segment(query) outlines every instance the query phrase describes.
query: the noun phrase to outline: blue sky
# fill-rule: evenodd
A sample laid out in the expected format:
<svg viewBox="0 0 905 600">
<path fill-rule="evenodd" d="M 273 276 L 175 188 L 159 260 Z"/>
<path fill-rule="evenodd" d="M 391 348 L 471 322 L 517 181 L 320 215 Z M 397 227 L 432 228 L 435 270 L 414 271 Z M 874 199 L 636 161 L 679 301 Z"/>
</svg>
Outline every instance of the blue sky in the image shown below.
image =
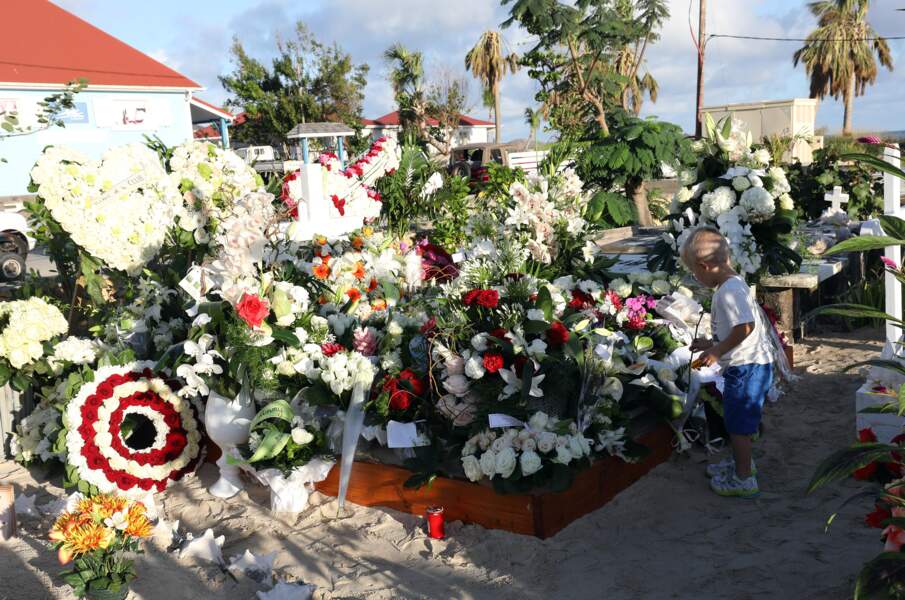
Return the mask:
<svg viewBox="0 0 905 600">
<path fill-rule="evenodd" d="M 231 70 L 228 51 L 233 36 L 237 34 L 251 54 L 265 60 L 274 52 L 276 34 L 289 34 L 296 19 L 303 19 L 322 41 L 335 41 L 352 54 L 354 61 L 371 65 L 365 103 L 365 116 L 373 118 L 394 109 L 381 54 L 386 47 L 397 41 L 424 52 L 428 71 L 447 70 L 464 73 L 463 56 L 484 30 L 498 27 L 508 13 L 496 0 L 178 0 L 140 1 L 134 0 L 52 0 L 59 5 L 208 87 L 200 97 L 218 103 L 227 98 L 216 77 Z M 791 56 L 797 43 L 714 39 L 708 44 L 705 104 L 756 101 L 808 96 L 808 85 L 802 68 L 794 69 Z M 696 59 L 689 32 L 689 0 L 670 0 L 671 16 L 662 33 L 662 40 L 649 51 L 647 66 L 660 83 L 661 93 L 657 104 L 646 103 L 644 112 L 679 124 L 688 131 L 693 128 Z M 710 0 L 707 29 L 712 33 L 782 37 L 804 37 L 815 24 L 803 0 Z M 905 63 L 893 73 L 882 72 L 866 96 L 855 101 L 854 127 L 865 130 L 905 130 L 901 90 L 905 89 Z M 535 84 L 523 72 L 507 78 L 503 84 L 504 139 L 527 136 L 522 114 L 527 106 L 534 106 Z M 905 35 L 905 11 L 905 0 L 874 0 L 870 20 L 883 35 Z M 841 104 L 828 98 L 820 106 L 817 125 L 836 131 L 841 127 Z M 503 31 L 515 51 L 528 49 L 531 38 L 516 28 Z M 478 83 L 472 82 L 472 116 L 488 118 L 487 110 L 480 106 Z M 902 40 L 891 42 L 897 64 L 902 57 Z"/>
</svg>

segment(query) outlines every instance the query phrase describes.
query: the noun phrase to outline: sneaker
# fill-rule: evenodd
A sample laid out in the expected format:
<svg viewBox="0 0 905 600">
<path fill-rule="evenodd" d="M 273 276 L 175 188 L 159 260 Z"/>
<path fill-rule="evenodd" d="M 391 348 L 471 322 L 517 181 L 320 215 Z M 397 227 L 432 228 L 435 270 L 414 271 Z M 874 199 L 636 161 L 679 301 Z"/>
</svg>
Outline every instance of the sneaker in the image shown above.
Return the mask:
<svg viewBox="0 0 905 600">
<path fill-rule="evenodd" d="M 729 477 L 716 477 L 711 479 L 710 486 L 715 493 L 721 496 L 730 497 L 753 498 L 759 496 L 760 493 L 756 479 L 753 475 L 746 479 L 742 480 L 733 472 Z"/>
<path fill-rule="evenodd" d="M 735 472 L 735 463 L 734 459 L 730 457 L 717 463 L 707 465 L 706 470 L 706 474 L 708 478 L 720 477 L 727 478 Z M 754 476 L 757 474 L 756 464 L 752 458 L 751 465 L 751 475 Z"/>
</svg>

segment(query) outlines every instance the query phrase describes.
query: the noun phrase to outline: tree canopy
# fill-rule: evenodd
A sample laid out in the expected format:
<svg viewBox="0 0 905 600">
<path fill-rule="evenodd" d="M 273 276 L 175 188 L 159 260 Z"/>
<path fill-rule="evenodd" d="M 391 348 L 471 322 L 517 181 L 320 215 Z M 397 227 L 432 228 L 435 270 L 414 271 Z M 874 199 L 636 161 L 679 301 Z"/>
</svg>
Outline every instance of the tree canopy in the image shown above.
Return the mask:
<svg viewBox="0 0 905 600">
<path fill-rule="evenodd" d="M 327 45 L 317 39 L 300 20 L 295 26 L 294 37 L 288 40 L 278 39 L 276 56 L 269 67 L 262 62 L 249 56 L 238 37 L 234 38 L 231 54 L 236 67 L 233 72 L 220 78 L 222 85 L 232 96 L 226 105 L 246 112 L 247 120 L 235 129 L 234 136 L 238 141 L 273 145 L 286 149 L 286 134 L 298 123 L 326 121 L 342 122 L 357 130 L 361 128 L 362 107 L 369 65 L 354 63 L 351 57 L 336 44 Z"/>
</svg>

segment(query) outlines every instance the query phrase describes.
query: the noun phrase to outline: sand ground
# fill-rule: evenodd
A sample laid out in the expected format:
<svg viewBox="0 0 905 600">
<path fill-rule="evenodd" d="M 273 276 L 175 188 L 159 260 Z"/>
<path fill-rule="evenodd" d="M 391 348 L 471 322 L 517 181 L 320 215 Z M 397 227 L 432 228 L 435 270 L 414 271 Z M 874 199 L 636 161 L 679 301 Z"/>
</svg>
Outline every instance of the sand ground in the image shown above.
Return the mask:
<svg viewBox="0 0 905 600">
<path fill-rule="evenodd" d="M 862 525 L 870 501 L 857 502 L 844 509 L 825 535 L 824 519 L 860 486 L 851 480 L 808 496 L 803 492 L 817 462 L 854 438 L 854 393 L 862 377 L 841 373 L 842 368 L 880 352 L 880 332 L 870 330 L 811 338 L 796 346 L 796 371 L 803 376 L 790 396 L 767 408 L 765 438 L 756 448 L 762 497 L 750 501 L 718 498 L 709 491 L 703 471 L 708 456 L 701 450 L 670 459 L 601 509 L 582 518 L 547 541 L 459 523 L 447 524 L 447 540 L 430 540 L 422 530 L 422 518 L 392 511 L 355 507 L 354 517 L 336 522 L 322 516 L 336 506 L 331 499 L 315 494 L 310 509 L 288 522 L 269 515 L 266 490 L 252 489 L 225 503 L 205 492 L 215 473 L 210 469 L 169 489 L 158 503 L 166 519 L 180 519 L 183 529 L 199 534 L 209 527 L 226 538 L 223 553 L 227 558 L 249 549 L 258 553 L 277 552 L 275 571 L 280 578 L 316 584 L 315 599 L 461 598 L 466 599 L 581 598 L 633 599 L 761 599 L 831 600 L 847 598 L 859 566 L 881 549 L 878 531 Z M 220 598 L 251 599 L 262 587 L 243 576 L 235 579 L 216 566 L 192 565 L 151 544 L 139 561 L 139 579 L 134 582 L 132 598 L 150 600 Z M 73 597 L 54 577 L 59 567 L 44 541 L 50 518 L 21 520 L 19 537 L 0 546 L 0 599 L 32 600 Z M 0 462 L 0 480 L 12 480 L 19 493 L 39 493 L 38 506 L 63 494 L 57 479 L 45 483 L 41 472 L 32 473 L 10 462 Z"/>
</svg>

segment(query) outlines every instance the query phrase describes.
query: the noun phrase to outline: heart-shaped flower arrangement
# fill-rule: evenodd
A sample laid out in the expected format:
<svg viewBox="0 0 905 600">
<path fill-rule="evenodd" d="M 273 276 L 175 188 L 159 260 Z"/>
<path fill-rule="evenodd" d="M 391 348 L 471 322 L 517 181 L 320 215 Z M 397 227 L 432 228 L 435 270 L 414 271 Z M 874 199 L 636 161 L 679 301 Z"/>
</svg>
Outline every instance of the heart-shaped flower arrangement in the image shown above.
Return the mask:
<svg viewBox="0 0 905 600">
<path fill-rule="evenodd" d="M 38 160 L 31 173 L 33 187 L 53 217 L 79 247 L 109 267 L 134 275 L 158 253 L 182 203 L 178 189 L 166 173 L 156 153 L 140 143 L 109 149 L 98 162 L 74 150 L 62 147 L 48 147 Z"/>
</svg>

